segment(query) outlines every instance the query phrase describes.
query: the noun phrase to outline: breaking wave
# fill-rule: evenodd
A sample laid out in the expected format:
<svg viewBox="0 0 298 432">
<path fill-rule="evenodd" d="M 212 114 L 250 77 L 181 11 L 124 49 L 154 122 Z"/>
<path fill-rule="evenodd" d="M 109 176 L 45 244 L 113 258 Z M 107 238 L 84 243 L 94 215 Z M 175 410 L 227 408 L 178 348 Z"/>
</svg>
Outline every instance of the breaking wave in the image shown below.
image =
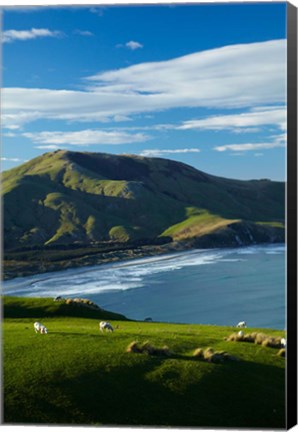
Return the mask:
<svg viewBox="0 0 298 432">
<path fill-rule="evenodd" d="M 64 271 L 48 273 L 44 275 L 38 275 L 14 279 L 3 283 L 4 294 L 12 295 L 50 297 L 58 295 L 69 296 L 73 296 L 113 292 L 137 289 L 148 285 L 148 282 L 154 284 L 154 280 L 159 274 L 162 279 L 162 274 L 169 272 L 175 272 L 188 267 L 196 267 L 208 265 L 213 265 L 217 263 L 236 263 L 239 261 L 245 261 L 245 255 L 261 253 L 272 254 L 280 254 L 284 253 L 285 249 L 284 245 L 271 245 L 269 246 L 254 246 L 242 248 L 229 249 L 195 250 L 185 252 L 173 253 L 158 257 L 150 257 L 132 260 L 119 263 L 105 264 L 94 267 L 75 269 L 69 269 Z"/>
</svg>

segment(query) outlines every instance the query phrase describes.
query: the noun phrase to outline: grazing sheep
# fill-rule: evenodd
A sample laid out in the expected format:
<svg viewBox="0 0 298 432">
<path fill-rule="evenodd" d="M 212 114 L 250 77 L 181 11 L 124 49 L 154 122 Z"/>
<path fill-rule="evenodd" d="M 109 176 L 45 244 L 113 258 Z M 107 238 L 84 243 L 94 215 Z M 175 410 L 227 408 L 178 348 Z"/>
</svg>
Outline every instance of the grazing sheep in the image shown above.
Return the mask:
<svg viewBox="0 0 298 432">
<path fill-rule="evenodd" d="M 246 322 L 244 321 L 242 321 L 238 323 L 236 327 L 241 328 L 246 328 L 247 326 Z"/>
<path fill-rule="evenodd" d="M 47 328 L 45 326 L 38 322 L 35 322 L 34 325 L 34 329 L 36 333 L 47 334 L 48 332 Z"/>
<path fill-rule="evenodd" d="M 286 348 L 287 342 L 285 338 L 281 338 L 281 344 L 284 348 L 285 346 Z"/>
<path fill-rule="evenodd" d="M 244 336 L 244 332 L 242 330 L 238 332 L 238 336 L 243 337 Z"/>
<path fill-rule="evenodd" d="M 114 330 L 114 329 L 111 324 L 107 322 L 101 321 L 99 324 L 99 328 L 102 333 L 105 330 L 111 332 L 115 331 Z"/>
</svg>

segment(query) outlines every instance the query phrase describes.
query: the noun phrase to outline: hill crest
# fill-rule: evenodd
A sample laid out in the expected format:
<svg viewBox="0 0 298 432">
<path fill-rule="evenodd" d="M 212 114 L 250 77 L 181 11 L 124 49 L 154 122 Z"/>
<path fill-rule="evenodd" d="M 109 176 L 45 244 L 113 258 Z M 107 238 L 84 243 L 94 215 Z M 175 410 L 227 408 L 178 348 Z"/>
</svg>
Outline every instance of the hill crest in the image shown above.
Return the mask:
<svg viewBox="0 0 298 432">
<path fill-rule="evenodd" d="M 157 238 L 178 241 L 197 241 L 213 245 L 214 239 L 209 242 L 208 238 L 220 235 L 222 244 L 229 241 L 231 232 L 240 224 L 242 228 L 233 237 L 236 245 L 245 242 L 242 230 L 250 232 L 245 236 L 253 242 L 281 240 L 284 224 L 285 183 L 271 181 L 266 179 L 250 181 L 227 179 L 210 175 L 185 164 L 167 159 L 146 157 L 134 155 L 113 155 L 105 153 L 75 152 L 60 150 L 45 154 L 3 173 L 4 217 L 5 249 L 34 245 L 38 246 L 66 244 L 91 244 L 103 242 L 154 242 Z"/>
</svg>

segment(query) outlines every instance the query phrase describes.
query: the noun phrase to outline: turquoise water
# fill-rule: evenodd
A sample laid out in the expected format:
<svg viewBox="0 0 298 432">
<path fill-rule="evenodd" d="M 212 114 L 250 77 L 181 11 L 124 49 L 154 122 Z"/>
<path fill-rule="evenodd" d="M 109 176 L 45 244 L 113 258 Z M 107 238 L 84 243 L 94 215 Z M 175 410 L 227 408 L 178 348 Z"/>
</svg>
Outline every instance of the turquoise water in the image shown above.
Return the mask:
<svg viewBox="0 0 298 432">
<path fill-rule="evenodd" d="M 155 321 L 228 325 L 234 325 L 243 320 L 251 327 L 285 328 L 285 245 L 269 245 L 230 249 L 194 250 L 152 258 L 145 258 L 131 261 L 43 274 L 11 280 L 3 283 L 4 294 L 26 296 L 51 296 L 86 297 L 106 309 L 121 313 L 132 319 L 142 320 L 149 316 Z"/>
</svg>

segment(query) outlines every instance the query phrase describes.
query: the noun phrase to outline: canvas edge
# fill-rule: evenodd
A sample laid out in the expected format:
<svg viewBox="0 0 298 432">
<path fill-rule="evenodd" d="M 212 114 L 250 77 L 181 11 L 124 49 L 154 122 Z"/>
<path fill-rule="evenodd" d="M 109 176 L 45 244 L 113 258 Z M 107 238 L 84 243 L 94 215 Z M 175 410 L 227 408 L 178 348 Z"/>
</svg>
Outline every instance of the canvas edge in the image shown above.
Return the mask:
<svg viewBox="0 0 298 432">
<path fill-rule="evenodd" d="M 287 142 L 287 282 L 287 357 L 286 380 L 286 428 L 289 429 L 297 425 L 297 7 L 288 2 L 287 5 L 287 108 L 287 131 L 288 135 Z"/>
</svg>

